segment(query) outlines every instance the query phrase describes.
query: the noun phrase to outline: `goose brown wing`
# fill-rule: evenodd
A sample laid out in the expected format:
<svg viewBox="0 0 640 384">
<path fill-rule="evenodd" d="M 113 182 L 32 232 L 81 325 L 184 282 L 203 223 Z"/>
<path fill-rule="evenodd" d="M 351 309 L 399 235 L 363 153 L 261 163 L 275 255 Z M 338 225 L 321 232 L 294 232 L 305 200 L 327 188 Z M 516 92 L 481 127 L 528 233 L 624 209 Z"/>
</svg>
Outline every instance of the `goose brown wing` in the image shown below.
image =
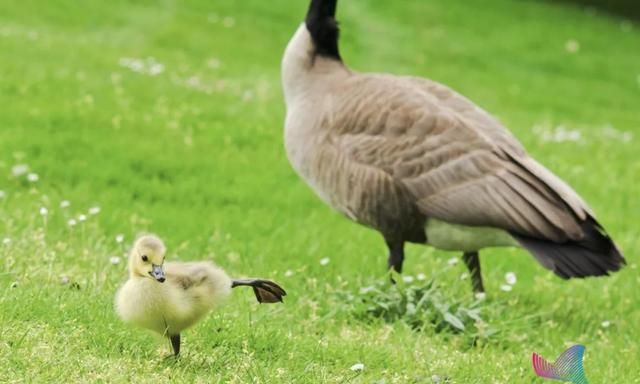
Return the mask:
<svg viewBox="0 0 640 384">
<path fill-rule="evenodd" d="M 427 81 L 379 75 L 360 77 L 345 85 L 342 91 L 333 96 L 334 109 L 329 119 L 333 126 L 332 139 L 341 153 L 348 158 L 352 167 L 367 167 L 369 171 L 389 175 L 377 179 L 405 185 L 415 202 L 424 215 L 456 224 L 497 227 L 523 235 L 558 242 L 581 239 L 583 232 L 577 220 L 586 218 L 589 209 L 572 190 L 526 154 L 520 145 L 503 126 L 470 102 L 447 88 Z"/>
</svg>

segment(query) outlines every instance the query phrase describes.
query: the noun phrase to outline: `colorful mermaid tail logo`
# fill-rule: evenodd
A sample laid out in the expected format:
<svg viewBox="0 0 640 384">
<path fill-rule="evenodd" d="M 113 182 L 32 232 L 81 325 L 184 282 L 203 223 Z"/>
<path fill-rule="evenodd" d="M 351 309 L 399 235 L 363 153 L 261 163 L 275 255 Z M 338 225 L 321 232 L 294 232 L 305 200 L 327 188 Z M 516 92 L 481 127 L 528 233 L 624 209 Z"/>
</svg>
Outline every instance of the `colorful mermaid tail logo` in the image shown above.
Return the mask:
<svg viewBox="0 0 640 384">
<path fill-rule="evenodd" d="M 584 371 L 583 364 L 583 357 L 585 349 L 584 345 L 574 345 L 562 353 L 554 363 L 550 363 L 534 352 L 532 355 L 532 362 L 535 373 L 540 377 L 578 384 L 588 384 Z"/>
</svg>

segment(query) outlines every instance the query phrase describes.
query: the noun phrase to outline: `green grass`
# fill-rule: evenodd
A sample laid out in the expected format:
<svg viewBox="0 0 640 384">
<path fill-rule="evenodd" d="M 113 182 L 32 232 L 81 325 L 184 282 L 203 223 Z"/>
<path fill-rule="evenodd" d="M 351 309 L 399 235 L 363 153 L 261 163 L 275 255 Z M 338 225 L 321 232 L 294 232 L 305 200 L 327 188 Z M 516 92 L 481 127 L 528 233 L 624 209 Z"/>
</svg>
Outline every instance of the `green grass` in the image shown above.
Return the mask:
<svg viewBox="0 0 640 384">
<path fill-rule="evenodd" d="M 321 203 L 288 166 L 282 143 L 284 110 L 279 74 L 280 54 L 305 13 L 306 1 L 271 0 L 57 2 L 0 0 L 0 191 L 0 238 L 11 239 L 0 247 L 0 382 L 431 383 L 433 374 L 450 383 L 542 383 L 531 371 L 530 354 L 535 351 L 552 360 L 572 342 L 587 345 L 585 368 L 592 383 L 639 383 L 637 361 L 640 351 L 637 254 L 640 247 L 637 231 L 640 122 L 640 26 L 571 6 L 529 1 L 342 1 L 339 13 L 343 29 L 342 55 L 354 69 L 427 76 L 452 86 L 501 118 L 533 155 L 575 187 L 592 206 L 625 253 L 630 266 L 609 278 L 565 282 L 555 277 L 521 250 L 489 250 L 481 254 L 488 295 L 481 307 L 483 319 L 499 333 L 472 343 L 467 335 L 428 328 L 416 332 L 406 321 L 361 317 L 343 297 L 384 278 L 385 248 L 378 234 L 347 221 Z M 111 309 L 114 292 L 126 277 L 125 262 L 113 266 L 111 256 L 123 256 L 134 237 L 142 231 L 153 231 L 165 239 L 171 259 L 211 259 L 233 274 L 270 277 L 282 284 L 289 293 L 283 306 L 258 306 L 249 291 L 237 292 L 226 307 L 185 333 L 184 355 L 178 360 L 166 359 L 169 344 L 143 331 L 125 327 Z M 473 300 L 463 264 L 447 265 L 453 255 L 413 245 L 408 250 L 406 274 L 435 276 L 444 300 L 469 304 Z M 138 73 L 120 64 L 122 58 L 152 58 L 165 67 L 156 77 Z M 581 132 L 581 140 L 561 142 L 543 140 L 559 126 Z M 36 183 L 11 173 L 17 164 L 26 164 L 40 177 Z M 515 272 L 519 280 L 510 293 L 499 290 L 507 271 Z M 579 43 L 579 52 L 569 53 L 564 47 L 572 39 Z M 71 228 L 67 222 L 83 213 L 89 218 Z M 352 372 L 349 367 L 358 362 L 366 364 L 362 373 Z M 92 206 L 102 208 L 98 215 L 87 215 Z M 49 209 L 46 218 L 38 214 L 41 206 Z"/>
</svg>

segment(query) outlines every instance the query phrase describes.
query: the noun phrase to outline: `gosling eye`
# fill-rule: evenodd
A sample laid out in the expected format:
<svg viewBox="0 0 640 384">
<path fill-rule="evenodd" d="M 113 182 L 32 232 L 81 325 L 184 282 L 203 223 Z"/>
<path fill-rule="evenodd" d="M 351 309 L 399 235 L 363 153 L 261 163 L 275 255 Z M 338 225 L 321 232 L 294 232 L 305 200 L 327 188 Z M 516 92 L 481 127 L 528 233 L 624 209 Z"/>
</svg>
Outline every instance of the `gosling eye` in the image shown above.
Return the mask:
<svg viewBox="0 0 640 384">
<path fill-rule="evenodd" d="M 142 257 L 143 262 L 148 262 L 148 258 L 147 255 L 142 255 L 141 259 Z"/>
</svg>

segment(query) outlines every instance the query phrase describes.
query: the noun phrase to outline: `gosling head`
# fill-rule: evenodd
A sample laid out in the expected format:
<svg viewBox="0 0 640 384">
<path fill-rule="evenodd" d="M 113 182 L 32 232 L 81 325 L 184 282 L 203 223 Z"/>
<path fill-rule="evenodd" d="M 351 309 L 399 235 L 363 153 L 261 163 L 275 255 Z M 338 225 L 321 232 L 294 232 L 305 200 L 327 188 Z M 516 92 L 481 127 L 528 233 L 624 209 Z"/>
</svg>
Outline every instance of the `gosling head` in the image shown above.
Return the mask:
<svg viewBox="0 0 640 384">
<path fill-rule="evenodd" d="M 165 282 L 165 277 L 163 265 L 166 249 L 161 239 L 154 235 L 144 235 L 136 240 L 129 256 L 129 267 L 131 276 L 144 277 L 150 277 L 161 283 Z"/>
</svg>

